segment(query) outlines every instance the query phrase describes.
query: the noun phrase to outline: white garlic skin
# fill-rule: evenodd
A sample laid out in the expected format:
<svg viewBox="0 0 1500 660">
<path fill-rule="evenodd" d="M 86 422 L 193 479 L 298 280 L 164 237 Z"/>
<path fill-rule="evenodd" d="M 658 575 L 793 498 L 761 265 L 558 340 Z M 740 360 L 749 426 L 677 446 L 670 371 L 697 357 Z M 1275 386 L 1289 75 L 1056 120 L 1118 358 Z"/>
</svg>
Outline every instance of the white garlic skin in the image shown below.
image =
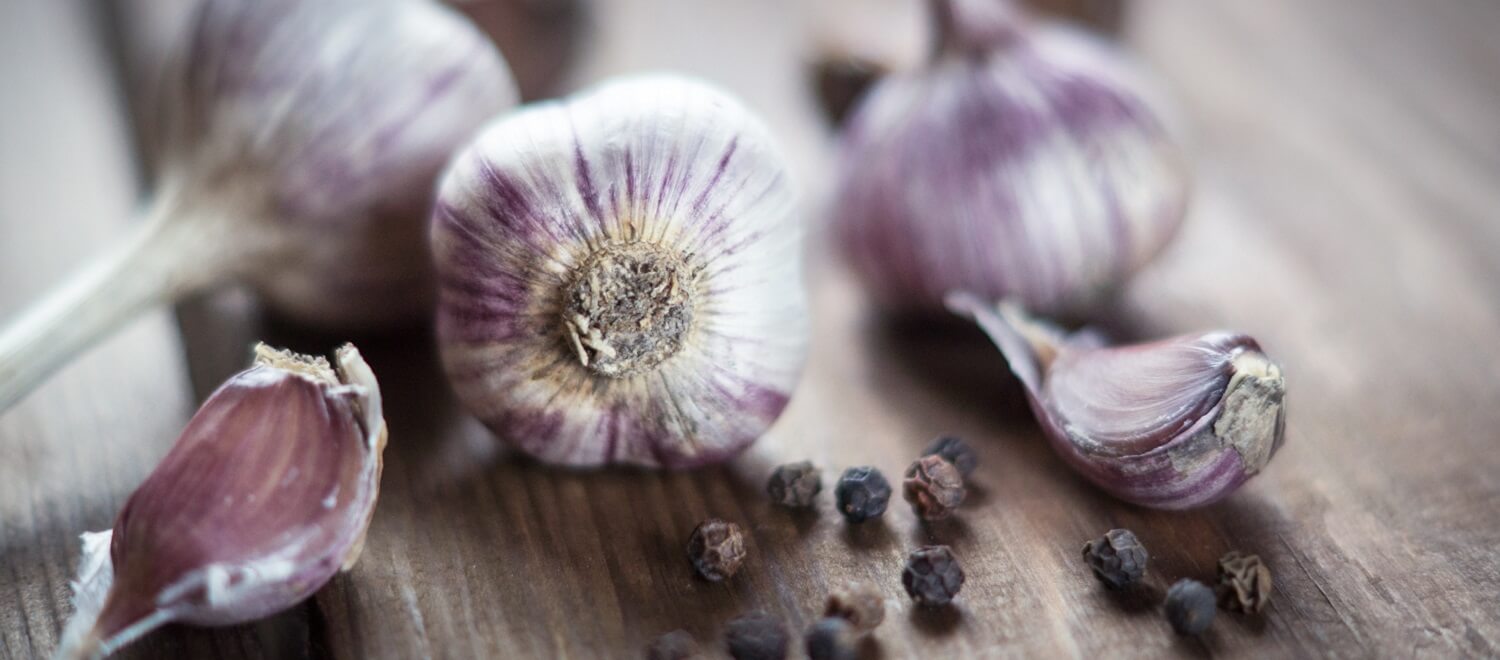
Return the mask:
<svg viewBox="0 0 1500 660">
<path fill-rule="evenodd" d="M 943 44 L 925 69 L 886 77 L 866 94 L 843 133 L 833 226 L 844 255 L 873 297 L 890 311 L 940 311 L 945 292 L 964 289 L 991 299 L 1013 299 L 1044 315 L 1083 314 L 1157 254 L 1176 231 L 1184 215 L 1190 186 L 1186 164 L 1154 107 L 1149 83 L 1113 46 L 1067 26 L 1028 22 L 1004 1 L 932 0 Z"/>
<path fill-rule="evenodd" d="M 203 4 L 165 89 L 168 127 L 163 140 L 163 182 L 182 213 L 229 215 L 257 252 L 235 266 L 276 310 L 300 321 L 332 327 L 361 327 L 414 319 L 430 306 L 433 288 L 430 265 L 423 246 L 435 181 L 447 159 L 495 113 L 516 103 L 518 96 L 508 68 L 486 36 L 455 11 L 426 0 L 211 0 Z"/>
<path fill-rule="evenodd" d="M 616 463 L 683 468 L 719 462 L 739 452 L 765 432 L 785 408 L 804 362 L 808 338 L 807 309 L 801 268 L 803 233 L 785 163 L 766 128 L 734 99 L 704 83 L 668 76 L 619 78 L 561 102 L 541 103 L 497 120 L 451 165 L 442 182 L 434 216 L 433 243 L 439 278 L 438 335 L 446 373 L 464 405 L 502 438 L 544 462 L 582 467 Z M 690 322 L 674 351 L 656 365 L 644 360 L 618 374 L 600 373 L 611 336 L 587 336 L 591 321 L 563 313 L 590 257 L 627 246 L 677 259 Z M 660 293 L 679 289 L 675 278 Z"/>
</svg>

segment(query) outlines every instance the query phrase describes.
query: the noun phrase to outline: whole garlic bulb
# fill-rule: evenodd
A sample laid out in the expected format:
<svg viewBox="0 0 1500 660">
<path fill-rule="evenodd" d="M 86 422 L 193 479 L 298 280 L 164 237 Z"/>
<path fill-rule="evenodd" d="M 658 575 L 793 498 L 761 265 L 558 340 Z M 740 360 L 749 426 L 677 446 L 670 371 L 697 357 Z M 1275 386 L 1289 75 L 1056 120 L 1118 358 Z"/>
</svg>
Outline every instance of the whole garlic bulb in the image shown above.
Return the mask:
<svg viewBox="0 0 1500 660">
<path fill-rule="evenodd" d="M 1123 56 L 1098 38 L 1060 25 L 1030 23 L 1005 0 L 930 0 L 939 33 L 937 53 L 925 69 L 885 77 L 862 98 L 842 135 L 833 229 L 850 265 L 880 304 L 894 310 L 939 311 L 947 291 L 965 289 L 992 299 L 1012 298 L 1041 314 L 1081 313 L 1157 254 L 1178 227 L 1185 210 L 1189 184 L 1185 162 L 1148 100 L 1145 81 Z"/>
<path fill-rule="evenodd" d="M 434 220 L 433 243 L 439 278 L 438 335 L 447 375 L 463 403 L 498 435 L 544 462 L 579 466 L 619 463 L 686 468 L 726 459 L 760 436 L 783 411 L 803 364 L 808 334 L 801 264 L 802 232 L 784 162 L 765 127 L 729 96 L 700 83 L 674 77 L 648 76 L 611 81 L 567 100 L 539 104 L 497 120 L 453 163 L 442 181 Z"/>
<path fill-rule="evenodd" d="M 428 0 L 204 0 L 162 84 L 160 165 L 159 183 L 135 232 L 0 331 L 0 411 L 6 408 L 60 364 L 147 306 L 171 301 L 231 279 L 250 283 L 274 309 L 296 320 L 331 327 L 366 327 L 417 318 L 430 307 L 434 286 L 424 240 L 435 180 L 447 159 L 486 119 L 517 100 L 507 67 L 487 38 L 458 13 Z"/>
</svg>

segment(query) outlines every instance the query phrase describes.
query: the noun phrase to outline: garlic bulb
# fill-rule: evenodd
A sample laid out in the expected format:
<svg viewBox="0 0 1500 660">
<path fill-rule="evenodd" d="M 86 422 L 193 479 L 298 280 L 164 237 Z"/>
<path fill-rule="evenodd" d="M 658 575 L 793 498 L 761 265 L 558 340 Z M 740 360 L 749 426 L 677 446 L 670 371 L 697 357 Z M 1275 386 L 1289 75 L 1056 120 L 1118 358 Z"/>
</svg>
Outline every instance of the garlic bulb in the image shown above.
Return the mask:
<svg viewBox="0 0 1500 660">
<path fill-rule="evenodd" d="M 60 364 L 145 307 L 179 298 L 230 279 L 248 282 L 277 310 L 297 320 L 326 326 L 361 327 L 415 318 L 432 303 L 431 270 L 425 250 L 425 224 L 436 178 L 447 158 L 492 114 L 514 103 L 516 95 L 504 62 L 483 34 L 454 12 L 428 0 L 206 0 L 164 86 L 160 184 L 136 233 L 0 331 L 0 411 L 7 407 Z"/>
<path fill-rule="evenodd" d="M 440 186 L 432 236 L 439 278 L 438 337 L 447 374 L 464 405 L 500 436 L 544 462 L 583 466 L 617 463 L 683 468 L 724 460 L 764 433 L 785 407 L 804 360 L 808 332 L 801 266 L 802 232 L 784 162 L 765 127 L 730 97 L 700 83 L 662 75 L 612 81 L 567 100 L 536 105 L 496 121 L 451 165 Z"/>
<path fill-rule="evenodd" d="M 204 402 L 169 453 L 125 503 L 111 531 L 84 535 L 84 554 L 75 588 L 76 613 L 65 632 L 59 657 L 102 656 L 165 624 L 228 625 L 255 620 L 297 604 L 356 561 L 376 502 L 386 432 L 378 383 L 353 345 L 338 349 L 335 368 L 326 361 L 258 346 L 253 367 L 232 377 Z"/>
<path fill-rule="evenodd" d="M 939 47 L 926 69 L 885 77 L 863 97 L 842 135 L 833 231 L 850 265 L 880 304 L 895 311 L 939 310 L 945 292 L 960 288 L 991 298 L 1017 299 L 1036 313 L 1081 313 L 1157 254 L 1177 228 L 1184 213 L 1189 184 L 1184 162 L 1147 98 L 1141 76 L 1105 42 L 1063 26 L 1030 23 L 1005 0 L 930 0 L 939 30 Z"/>
<path fill-rule="evenodd" d="M 1026 389 L 1032 410 L 1057 453 L 1086 478 L 1116 497 L 1152 508 L 1183 509 L 1206 505 L 1224 497 L 1264 469 L 1283 441 L 1285 383 L 1280 367 L 1263 353 L 1255 340 L 1242 334 L 1219 332 L 1187 335 L 1140 345 L 1106 348 L 1087 335 L 1067 336 L 1026 316 L 1011 304 L 992 306 L 971 294 L 955 294 L 948 299 L 951 310 L 976 320 L 997 345 Z"/>
</svg>

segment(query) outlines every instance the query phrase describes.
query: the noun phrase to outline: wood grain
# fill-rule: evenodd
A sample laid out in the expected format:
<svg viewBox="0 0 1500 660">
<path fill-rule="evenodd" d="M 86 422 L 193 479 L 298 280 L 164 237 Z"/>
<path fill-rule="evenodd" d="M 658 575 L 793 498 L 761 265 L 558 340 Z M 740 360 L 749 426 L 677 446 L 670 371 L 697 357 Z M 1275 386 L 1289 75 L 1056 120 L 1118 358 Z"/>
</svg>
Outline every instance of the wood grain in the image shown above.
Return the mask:
<svg viewBox="0 0 1500 660">
<path fill-rule="evenodd" d="M 1159 0 L 1132 5 L 1122 38 L 1158 70 L 1189 124 L 1200 179 L 1192 214 L 1179 241 L 1098 321 L 1122 340 L 1220 326 L 1250 331 L 1286 366 L 1291 389 L 1288 443 L 1265 474 L 1222 504 L 1192 513 L 1155 512 L 1111 501 L 1071 474 L 1048 450 L 997 352 L 962 324 L 903 325 L 875 317 L 818 234 L 809 261 L 815 306 L 813 355 L 792 407 L 770 435 L 728 466 L 690 473 L 557 471 L 510 455 L 458 409 L 442 380 L 425 328 L 355 338 L 384 384 L 392 432 L 381 499 L 361 562 L 304 606 L 260 624 L 217 631 L 168 628 L 129 650 L 139 657 L 637 657 L 654 636 L 681 627 L 717 653 L 724 620 L 754 608 L 773 612 L 799 633 L 815 620 L 828 585 L 845 578 L 866 578 L 884 589 L 889 610 L 868 657 L 1047 656 L 1416 657 L 1497 656 L 1500 642 L 1500 453 L 1495 452 L 1500 366 L 1500 104 L 1500 6 L 1478 0 L 1213 3 Z M 174 436 L 190 404 L 175 334 L 157 317 L 92 352 L 0 423 L 0 600 L 0 655 L 23 658 L 48 652 L 64 615 L 75 533 L 100 527 Z M 37 1 L 6 4 L 4 26 L 49 24 L 68 40 L 41 39 L 36 28 L 5 27 L 5 49 L 53 48 L 73 83 L 43 86 L 27 66 L 4 65 L 0 186 L 0 312 L 13 309 L 54 277 L 129 206 L 121 120 L 108 107 L 96 52 L 67 6 Z M 776 127 L 806 188 L 810 223 L 826 208 L 830 144 L 809 97 L 804 63 L 830 15 L 788 0 L 702 3 L 624 0 L 602 4 L 579 81 L 642 68 L 685 70 L 731 87 Z M 826 496 L 814 514 L 796 516 L 770 507 L 760 489 L 775 463 L 810 458 L 830 485 L 842 468 L 865 463 L 897 475 L 934 434 L 965 435 L 982 453 L 976 488 L 958 520 L 922 528 L 901 502 L 879 524 L 845 527 Z M 1159 612 L 1162 593 L 1178 577 L 1212 579 L 1215 560 L 1230 548 L 1260 554 L 1275 573 L 1276 595 L 1262 617 L 1224 615 L 1202 639 L 1174 637 Z M 198 397 L 239 366 L 252 337 L 321 352 L 345 338 L 311 336 L 263 318 L 239 296 L 201 302 L 180 314 Z M 970 576 L 956 608 L 933 614 L 912 608 L 898 584 L 903 554 L 929 541 L 952 544 Z M 1106 594 L 1079 565 L 1080 544 L 1114 526 L 1134 529 L 1153 554 L 1146 588 L 1128 597 Z M 750 532 L 751 562 L 734 580 L 716 586 L 692 578 L 683 551 L 691 527 L 709 515 L 740 521 Z M 13 115 L 87 126 L 94 132 L 67 134 L 67 148 L 19 141 L 57 133 L 56 123 L 13 131 Z M 85 167 L 99 194 L 57 196 Z M 53 107 L 92 108 L 89 118 L 50 116 Z"/>
</svg>

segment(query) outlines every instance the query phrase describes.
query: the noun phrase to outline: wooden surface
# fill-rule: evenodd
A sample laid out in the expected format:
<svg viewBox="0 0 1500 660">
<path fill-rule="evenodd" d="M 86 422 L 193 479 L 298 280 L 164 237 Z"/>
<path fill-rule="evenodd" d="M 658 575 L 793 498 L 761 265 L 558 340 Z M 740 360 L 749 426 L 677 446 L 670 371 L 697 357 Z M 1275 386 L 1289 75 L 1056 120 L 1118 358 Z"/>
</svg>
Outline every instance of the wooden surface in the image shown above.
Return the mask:
<svg viewBox="0 0 1500 660">
<path fill-rule="evenodd" d="M 1070 474 L 1045 446 L 1000 358 L 977 333 L 961 327 L 896 328 L 872 316 L 820 237 L 809 254 L 815 305 L 813 356 L 790 410 L 769 436 L 727 467 L 690 473 L 561 472 L 510 456 L 456 408 L 439 374 L 425 329 L 356 338 L 383 382 L 392 430 L 381 499 L 361 562 L 306 604 L 259 624 L 212 631 L 176 627 L 154 633 L 125 657 L 636 657 L 656 634 L 683 627 L 718 654 L 722 622 L 747 609 L 768 609 L 800 632 L 818 615 L 826 587 L 839 578 L 866 577 L 886 591 L 889 615 L 867 652 L 885 658 L 1026 655 L 1447 657 L 1500 655 L 1500 232 L 1500 7 L 1484 0 L 1207 3 L 1196 0 L 1145 0 L 1134 5 L 1123 38 L 1161 73 L 1191 127 L 1200 185 L 1185 233 L 1099 323 L 1124 339 L 1224 325 L 1253 333 L 1286 368 L 1291 392 L 1287 444 L 1265 473 L 1224 503 L 1193 513 L 1159 513 L 1113 502 Z M 341 338 L 312 337 L 261 319 L 240 293 L 184 305 L 180 334 L 158 313 L 102 345 L 0 420 L 0 657 L 45 655 L 70 609 L 66 593 L 79 531 L 100 529 L 174 438 L 194 400 L 242 365 L 252 336 L 323 352 Z M 3 318 L 116 232 L 131 203 L 125 129 L 98 36 L 76 3 L 16 0 L 0 4 L 0 311 Z M 638 68 L 683 68 L 729 85 L 772 122 L 795 160 L 812 223 L 826 203 L 828 147 L 801 76 L 804 44 L 818 41 L 832 12 L 805 13 L 794 0 L 697 3 L 631 0 L 605 3 L 580 80 Z M 773 464 L 811 458 L 830 484 L 847 465 L 873 464 L 894 477 L 935 433 L 967 436 L 983 455 L 976 488 L 957 521 L 922 529 L 899 501 L 880 524 L 846 528 L 825 496 L 815 515 L 791 515 L 768 506 L 760 488 Z M 1260 554 L 1275 573 L 1276 595 L 1260 618 L 1224 614 L 1202 640 L 1175 638 L 1160 615 L 1160 596 L 1179 577 L 1212 578 L 1215 559 L 1230 548 Z M 929 614 L 912 608 L 898 584 L 903 554 L 929 541 L 952 544 L 970 576 L 955 609 Z M 1119 526 L 1134 529 L 1152 552 L 1147 588 L 1128 598 L 1104 593 L 1077 559 L 1082 541 Z M 748 568 L 723 586 L 692 579 L 682 552 L 689 530 L 708 515 L 737 520 L 751 531 Z"/>
</svg>

